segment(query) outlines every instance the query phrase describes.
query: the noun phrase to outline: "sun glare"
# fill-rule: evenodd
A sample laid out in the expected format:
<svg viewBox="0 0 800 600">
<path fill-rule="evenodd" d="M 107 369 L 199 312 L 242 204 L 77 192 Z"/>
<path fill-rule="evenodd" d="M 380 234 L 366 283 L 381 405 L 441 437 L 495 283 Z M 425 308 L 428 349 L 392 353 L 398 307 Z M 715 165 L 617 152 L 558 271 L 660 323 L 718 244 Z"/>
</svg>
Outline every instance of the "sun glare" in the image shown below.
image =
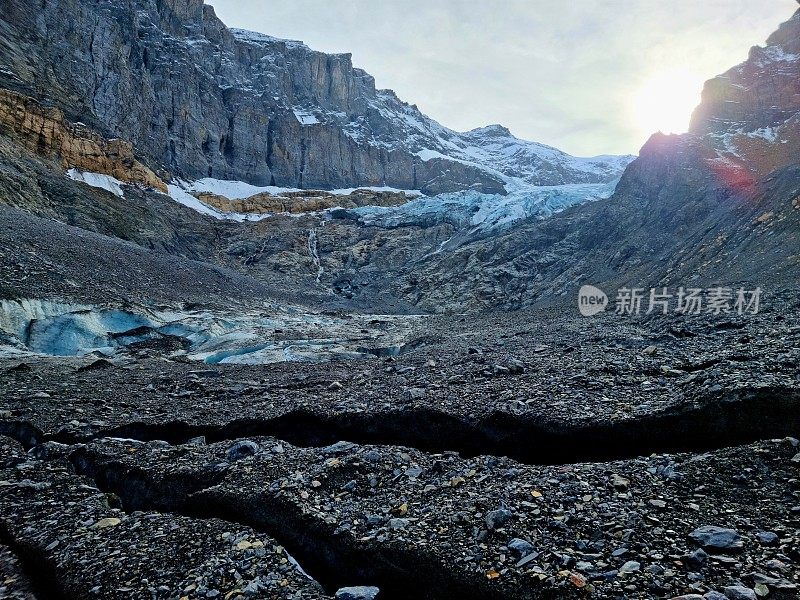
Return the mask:
<svg viewBox="0 0 800 600">
<path fill-rule="evenodd" d="M 692 112 L 700 101 L 700 95 L 705 78 L 692 72 L 676 70 L 657 74 L 644 81 L 632 99 L 631 113 L 635 126 L 646 136 L 659 131 L 666 133 L 682 133 L 687 132 Z"/>
</svg>

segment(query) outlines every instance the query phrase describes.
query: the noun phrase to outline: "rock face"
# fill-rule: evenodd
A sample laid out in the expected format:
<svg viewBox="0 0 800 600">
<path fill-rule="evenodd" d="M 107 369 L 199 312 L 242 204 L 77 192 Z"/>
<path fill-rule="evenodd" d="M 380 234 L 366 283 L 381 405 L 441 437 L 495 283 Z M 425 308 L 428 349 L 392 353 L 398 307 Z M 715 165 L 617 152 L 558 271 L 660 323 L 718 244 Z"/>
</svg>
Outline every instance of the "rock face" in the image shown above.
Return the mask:
<svg viewBox="0 0 800 600">
<path fill-rule="evenodd" d="M 575 207 L 542 221 L 522 223 L 501 235 L 472 240 L 450 252 L 432 253 L 393 283 L 396 293 L 435 311 L 448 304 L 454 309 L 504 306 L 512 309 L 545 298 L 576 293 L 581 284 L 602 284 L 612 289 L 633 285 L 652 286 L 702 284 L 751 284 L 780 289 L 788 281 L 796 281 L 800 270 L 800 214 L 797 209 L 800 145 L 800 13 L 796 14 L 771 37 L 766 48 L 754 48 L 746 62 L 708 84 L 689 133 L 682 135 L 655 134 L 642 149 L 638 158 L 627 168 L 612 198 Z"/>
<path fill-rule="evenodd" d="M 274 213 L 288 213 L 295 214 L 317 212 L 334 208 L 354 208 L 366 206 L 377 206 L 381 207 L 398 206 L 406 203 L 410 197 L 404 192 L 377 192 L 364 189 L 355 191 L 346 195 L 339 195 L 317 190 L 294 192 L 287 192 L 277 195 L 266 193 L 257 194 L 243 199 L 232 199 L 213 193 L 203 192 L 193 194 L 203 203 L 223 213 L 261 214 Z"/>
<path fill-rule="evenodd" d="M 60 109 L 43 107 L 35 100 L 7 90 L 0 89 L 0 128 L 17 143 L 42 156 L 60 158 L 63 168 L 74 168 L 107 174 L 127 183 L 144 185 L 166 193 L 168 187 L 154 172 L 134 158 L 131 144 L 119 139 L 107 140 L 83 124 L 74 124 L 67 121 Z"/>
<path fill-rule="evenodd" d="M 134 0 L 130 2 L 67 0 L 43 3 L 33 0 L 1 0 L 0 85 L 62 108 L 69 120 L 86 122 L 106 136 L 128 140 L 151 167 L 161 167 L 183 178 L 211 177 L 302 188 L 335 188 L 385 185 L 433 194 L 468 189 L 504 194 L 507 182 L 517 180 L 542 185 L 614 181 L 632 157 L 603 157 L 579 160 L 547 146 L 517 140 L 506 129 L 496 126 L 461 134 L 443 127 L 386 90 L 376 90 L 373 77 L 352 66 L 350 54 L 330 55 L 316 52 L 301 43 L 227 28 L 201 0 Z"/>
<path fill-rule="evenodd" d="M 800 53 L 800 12 L 771 35 L 764 47 L 753 47 L 747 61 L 708 82 L 703 92 L 702 103 L 694 113 L 690 130 L 692 134 L 703 137 L 718 152 L 720 164 L 717 168 L 723 177 L 736 170 L 742 171 L 744 177 L 762 177 L 775 169 L 795 162 L 800 150 Z"/>
</svg>

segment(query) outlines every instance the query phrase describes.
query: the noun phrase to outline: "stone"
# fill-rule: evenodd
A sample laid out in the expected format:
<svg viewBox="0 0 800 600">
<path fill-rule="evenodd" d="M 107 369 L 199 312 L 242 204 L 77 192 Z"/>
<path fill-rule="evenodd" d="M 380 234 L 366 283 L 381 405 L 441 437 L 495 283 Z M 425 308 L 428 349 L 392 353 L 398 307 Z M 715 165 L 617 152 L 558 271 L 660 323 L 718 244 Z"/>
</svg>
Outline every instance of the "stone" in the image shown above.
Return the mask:
<svg viewBox="0 0 800 600">
<path fill-rule="evenodd" d="M 380 592 L 379 587 L 369 586 L 359 586 L 355 587 L 348 587 L 339 589 L 335 594 L 335 600 L 374 600 L 379 596 Z"/>
<path fill-rule="evenodd" d="M 641 565 L 638 561 L 628 561 L 618 570 L 622 574 L 627 574 L 636 572 L 640 571 Z"/>
<path fill-rule="evenodd" d="M 96 522 L 92 527 L 95 529 L 104 529 L 108 528 L 115 527 L 121 523 L 121 520 L 118 518 L 103 518 Z"/>
<path fill-rule="evenodd" d="M 393 518 L 389 520 L 389 527 L 396 530 L 403 529 L 407 528 L 409 521 L 408 519 L 400 518 Z"/>
<path fill-rule="evenodd" d="M 765 532 L 759 532 L 755 535 L 761 545 L 766 546 L 777 546 L 779 543 L 779 537 L 776 533 L 767 531 Z"/>
<path fill-rule="evenodd" d="M 710 591 L 703 595 L 704 600 L 727 600 L 727 597 L 723 594 L 716 591 Z"/>
<path fill-rule="evenodd" d="M 757 600 L 757 596 L 754 590 L 743 586 L 731 586 L 724 588 L 724 594 L 728 600 Z"/>
<path fill-rule="evenodd" d="M 611 483 L 613 487 L 619 491 L 627 491 L 630 484 L 630 480 L 621 476 L 617 474 L 613 474 L 611 478 Z"/>
<path fill-rule="evenodd" d="M 426 395 L 426 391 L 422 388 L 415 387 L 413 388 L 409 388 L 406 392 L 406 397 L 411 400 L 418 400 L 424 398 Z"/>
<path fill-rule="evenodd" d="M 497 529 L 501 527 L 513 518 L 513 514 L 510 510 L 503 508 L 495 510 L 488 513 L 485 520 L 487 527 L 490 531 Z"/>
<path fill-rule="evenodd" d="M 237 461 L 247 457 L 252 456 L 262 451 L 259 445 L 249 440 L 239 440 L 232 445 L 228 450 L 227 455 L 229 461 Z"/>
<path fill-rule="evenodd" d="M 534 549 L 533 545 L 527 541 L 519 538 L 513 538 L 507 545 L 508 549 L 518 558 L 522 558 L 533 553 Z"/>
<path fill-rule="evenodd" d="M 689 571 L 699 571 L 705 564 L 708 558 L 708 554 L 702 549 L 698 549 L 693 552 L 682 556 L 681 561 Z"/>
<path fill-rule="evenodd" d="M 706 550 L 723 551 L 740 551 L 744 548 L 744 543 L 740 535 L 736 530 L 712 526 L 703 526 L 693 531 L 689 536 L 693 540 Z"/>
</svg>

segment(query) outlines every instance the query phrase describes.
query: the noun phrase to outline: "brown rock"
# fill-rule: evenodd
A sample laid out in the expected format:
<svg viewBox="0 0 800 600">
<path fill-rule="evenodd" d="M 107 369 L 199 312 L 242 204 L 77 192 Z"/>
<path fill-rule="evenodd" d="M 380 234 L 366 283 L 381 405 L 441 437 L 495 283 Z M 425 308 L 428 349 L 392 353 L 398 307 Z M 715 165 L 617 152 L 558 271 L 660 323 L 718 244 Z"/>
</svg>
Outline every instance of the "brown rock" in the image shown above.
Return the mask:
<svg viewBox="0 0 800 600">
<path fill-rule="evenodd" d="M 43 156 L 60 158 L 64 169 L 73 168 L 110 175 L 124 182 L 152 187 L 166 194 L 167 186 L 153 171 L 135 159 L 131 143 L 117 139 L 108 140 L 83 124 L 72 123 L 66 120 L 61 110 L 42 106 L 34 99 L 6 90 L 0 90 L 0 129 L 33 152 Z"/>
<path fill-rule="evenodd" d="M 222 212 L 231 212 L 251 214 L 282 213 L 297 214 L 315 212 L 332 208 L 354 208 L 364 206 L 398 206 L 406 203 L 409 199 L 405 192 L 378 192 L 361 189 L 346 195 L 335 195 L 330 192 L 315 190 L 307 190 L 296 192 L 288 192 L 278 196 L 265 193 L 259 194 L 243 199 L 231 199 L 211 193 L 199 193 L 195 195 L 201 202 Z"/>
</svg>

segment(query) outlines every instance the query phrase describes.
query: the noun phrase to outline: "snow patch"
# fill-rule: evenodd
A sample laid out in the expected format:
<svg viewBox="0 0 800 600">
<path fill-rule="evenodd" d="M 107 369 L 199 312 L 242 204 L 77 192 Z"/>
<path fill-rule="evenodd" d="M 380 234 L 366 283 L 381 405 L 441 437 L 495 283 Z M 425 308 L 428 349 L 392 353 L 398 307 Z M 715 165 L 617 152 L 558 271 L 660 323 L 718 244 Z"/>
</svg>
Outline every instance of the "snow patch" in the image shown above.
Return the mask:
<svg viewBox="0 0 800 600">
<path fill-rule="evenodd" d="M 298 109 L 294 109 L 295 116 L 300 123 L 305 126 L 317 124 L 321 123 L 317 117 L 312 113 L 308 111 Z"/>
<path fill-rule="evenodd" d="M 800 60 L 800 55 L 787 52 L 779 46 L 767 46 L 762 49 L 763 53 L 763 58 L 762 65 L 768 62 L 795 62 Z"/>
<path fill-rule="evenodd" d="M 228 213 L 219 211 L 203 203 L 187 191 L 189 183 L 180 181 L 176 181 L 168 185 L 168 195 L 177 202 L 201 214 L 207 215 L 219 220 L 232 220 L 238 222 L 255 221 L 259 221 L 269 217 L 271 215 L 263 214 L 249 214 L 232 212 Z"/>
<path fill-rule="evenodd" d="M 241 42 L 259 45 L 268 45 L 279 44 L 284 45 L 290 49 L 302 49 L 311 50 L 302 41 L 296 40 L 291 40 L 273 37 L 265 34 L 237 28 L 228 28 L 236 40 Z"/>
<path fill-rule="evenodd" d="M 85 172 L 75 169 L 71 169 L 67 172 L 67 176 L 72 180 L 84 183 L 89 186 L 105 190 L 113 194 L 118 197 L 124 197 L 124 193 L 122 189 L 123 182 L 109 175 L 91 172 Z"/>
<path fill-rule="evenodd" d="M 385 186 L 362 186 L 355 188 L 347 188 L 331 190 L 328 193 L 345 196 L 349 195 L 358 190 L 366 190 L 374 192 L 383 192 L 404 193 L 408 196 L 425 196 L 420 190 L 409 190 L 396 188 Z"/>
<path fill-rule="evenodd" d="M 233 200 L 239 200 L 249 198 L 256 195 L 264 193 L 277 196 L 284 193 L 302 191 L 298 188 L 292 188 L 272 186 L 255 186 L 241 181 L 227 180 L 223 180 L 211 178 L 206 178 L 184 184 L 184 189 L 189 192 L 200 193 L 208 193 L 224 197 Z"/>
<path fill-rule="evenodd" d="M 772 127 L 765 127 L 748 133 L 747 136 L 753 138 L 762 138 L 771 143 L 773 143 L 777 141 L 779 133 L 778 128 Z"/>
<path fill-rule="evenodd" d="M 449 160 L 450 158 L 440 152 L 434 150 L 428 149 L 424 149 L 416 153 L 416 155 L 425 162 L 436 159 L 444 159 Z"/>
</svg>

